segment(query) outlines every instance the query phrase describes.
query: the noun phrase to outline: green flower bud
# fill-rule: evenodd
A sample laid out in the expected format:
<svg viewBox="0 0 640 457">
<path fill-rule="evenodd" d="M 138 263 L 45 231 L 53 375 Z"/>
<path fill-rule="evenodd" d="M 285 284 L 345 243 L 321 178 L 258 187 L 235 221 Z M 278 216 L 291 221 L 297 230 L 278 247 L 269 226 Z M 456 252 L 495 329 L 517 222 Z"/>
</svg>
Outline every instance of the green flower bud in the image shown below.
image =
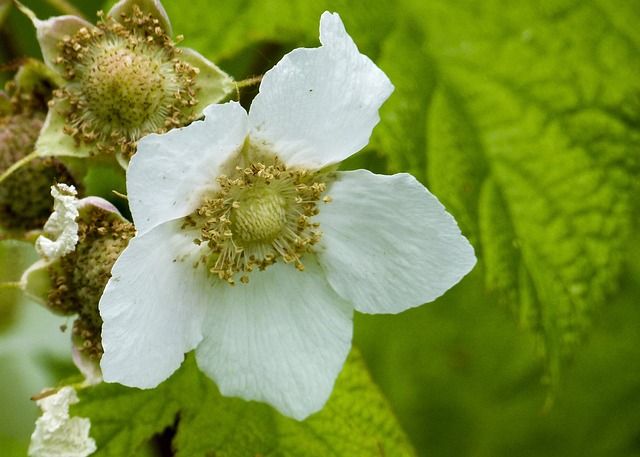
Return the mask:
<svg viewBox="0 0 640 457">
<path fill-rule="evenodd" d="M 99 313 L 98 306 L 104 288 L 111 275 L 112 266 L 135 233 L 134 226 L 112 210 L 91 205 L 83 207 L 78 218 L 78 241 L 73 251 L 63 256 L 49 266 L 52 288 L 49 292 L 47 306 L 55 312 L 69 315 L 74 314 L 78 316 L 73 326 L 74 340 L 79 341 L 79 351 L 97 361 L 102 356 L 101 334 L 102 320 Z"/>
<path fill-rule="evenodd" d="M 73 182 L 73 178 L 59 160 L 50 157 L 35 159 L 18 169 L 0 183 L 0 228 L 12 230 L 29 230 L 41 227 L 51 212 L 52 198 L 48 196 L 50 186 L 57 181 Z M 28 98 L 24 95 L 14 97 L 15 103 L 23 103 L 14 107 L 13 111 L 0 116 L 0 175 L 32 152 L 45 118 L 45 112 L 24 105 L 30 103 Z"/>
<path fill-rule="evenodd" d="M 193 50 L 176 46 L 183 37 L 177 37 L 174 42 L 169 21 L 164 10 L 159 2 L 136 2 L 132 0 L 121 0 L 105 15 L 98 13 L 101 20 L 96 26 L 75 16 L 61 16 L 42 21 L 36 18 L 34 13 L 20 4 L 20 8 L 34 23 L 45 61 L 63 80 L 60 89 L 55 90 L 50 112 L 36 147 L 39 155 L 48 156 L 65 155 L 83 157 L 98 154 L 114 155 L 124 164 L 135 151 L 138 139 L 150 133 L 161 133 L 176 127 L 187 125 L 200 116 L 204 106 L 222 101 L 235 89 L 233 80 L 212 63 Z"/>
</svg>

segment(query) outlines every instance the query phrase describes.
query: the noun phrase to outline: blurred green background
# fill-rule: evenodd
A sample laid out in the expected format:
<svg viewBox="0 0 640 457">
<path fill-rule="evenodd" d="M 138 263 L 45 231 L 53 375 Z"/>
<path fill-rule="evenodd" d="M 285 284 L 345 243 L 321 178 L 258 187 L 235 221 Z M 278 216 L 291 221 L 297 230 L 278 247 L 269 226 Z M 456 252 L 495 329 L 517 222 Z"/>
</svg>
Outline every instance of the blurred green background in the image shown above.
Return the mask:
<svg viewBox="0 0 640 457">
<path fill-rule="evenodd" d="M 355 343 L 360 347 L 374 376 L 421 456 L 640 456 L 640 237 L 636 228 L 640 220 L 640 0 L 544 0 L 539 2 L 489 0 L 309 1 L 263 0 L 166 2 L 175 35 L 185 35 L 184 45 L 196 49 L 239 80 L 263 73 L 295 46 L 317 46 L 319 16 L 325 10 L 338 11 L 359 48 L 385 70 L 397 89 L 383 109 L 369 148 L 346 162 L 344 168 L 367 168 L 379 173 L 411 172 L 447 205 L 476 249 L 479 263 L 470 275 L 436 302 L 393 316 L 355 316 Z M 22 303 L 12 318 L 14 325 L 0 326 L 0 456 L 24 455 L 37 411 L 28 396 L 53 383 L 70 369 L 57 362 L 68 352 L 66 337 L 56 332 L 60 323 L 32 304 Z M 0 0 L 0 80 L 12 77 L 12 63 L 24 56 L 40 56 L 32 25 L 6 0 Z M 42 18 L 62 14 L 55 1 L 24 1 Z M 78 0 L 73 4 L 92 21 L 103 2 Z M 27 321 L 48 327 L 50 333 L 35 332 Z M 16 280 L 15 271 L 6 271 L 0 280 Z M 3 300 L 8 301 L 7 290 L 0 289 Z"/>
</svg>

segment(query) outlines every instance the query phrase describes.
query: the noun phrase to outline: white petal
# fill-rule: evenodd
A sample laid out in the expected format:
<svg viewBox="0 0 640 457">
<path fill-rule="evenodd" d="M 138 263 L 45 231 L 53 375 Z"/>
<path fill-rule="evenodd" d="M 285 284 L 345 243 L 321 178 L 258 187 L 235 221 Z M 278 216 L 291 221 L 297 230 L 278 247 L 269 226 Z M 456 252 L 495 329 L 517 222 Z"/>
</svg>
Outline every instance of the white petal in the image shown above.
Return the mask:
<svg viewBox="0 0 640 457">
<path fill-rule="evenodd" d="M 329 286 L 314 258 L 310 257 L 305 261 L 305 272 L 298 272 L 293 265 L 279 263 L 251 274 L 249 283 L 232 286 L 220 282 L 207 314 L 204 340 L 196 350 L 197 361 L 201 369 L 216 381 L 223 395 L 232 396 L 269 403 L 285 415 L 301 420 L 322 407 L 330 395 L 335 380 L 342 367 L 350 347 L 352 332 L 352 306 L 341 299 Z"/>
<path fill-rule="evenodd" d="M 205 120 L 194 122 L 186 127 L 172 130 L 164 134 L 150 134 L 139 141 L 136 153 L 131 160 L 127 173 L 127 185 L 129 201 L 135 225 L 139 234 L 144 234 L 154 227 L 166 221 L 186 216 L 194 211 L 201 203 L 201 199 L 204 193 L 217 189 L 216 178 L 219 174 L 220 166 L 229 159 L 231 155 L 241 149 L 248 132 L 248 124 L 246 112 L 237 102 L 232 102 L 220 105 L 212 105 L 204 109 Z"/>
<path fill-rule="evenodd" d="M 75 389 L 69 385 L 52 394 L 36 402 L 43 412 L 36 422 L 36 427 L 32 435 L 28 453 L 32 457 L 86 457 L 97 450 L 95 441 L 89 437 L 90 423 L 89 418 L 69 417 L 69 406 L 79 402 Z"/>
<path fill-rule="evenodd" d="M 338 15 L 324 12 L 321 19 L 320 38 L 323 46 L 315 49 L 297 49 L 289 53 L 272 69 L 265 74 L 260 87 L 260 91 L 253 101 L 250 111 L 250 119 L 253 130 L 251 134 L 252 142 L 276 152 L 286 164 L 316 169 L 339 162 L 361 149 L 368 143 L 372 130 L 379 120 L 378 109 L 394 89 L 386 75 L 367 57 L 361 54 L 345 29 Z"/>
<path fill-rule="evenodd" d="M 206 274 L 198 275 L 199 269 L 194 269 L 197 254 L 192 236 L 180 230 L 181 221 L 170 221 L 141 236 L 134 237 L 115 263 L 111 277 L 98 306 L 103 320 L 102 337 L 104 352 L 101 362 L 104 380 L 108 382 L 119 382 L 128 386 L 144 388 L 154 387 L 173 373 L 183 361 L 185 352 L 192 350 L 201 340 L 201 324 L 204 313 L 202 296 L 206 293 Z"/>
<path fill-rule="evenodd" d="M 476 261 L 472 247 L 460 231 L 454 219 L 437 199 L 413 177 L 407 174 L 388 176 L 376 175 L 365 170 L 339 173 L 339 179 L 326 191 L 334 200 L 322 207 L 316 219 L 323 234 L 318 246 L 321 264 L 326 271 L 329 282 L 340 295 L 354 303 L 356 310 L 367 313 L 395 313 L 434 300 L 454 285 L 471 270 Z"/>
<path fill-rule="evenodd" d="M 75 250 L 75 247 L 78 241 L 78 224 L 76 220 L 79 214 L 77 207 L 77 192 L 74 186 L 70 186 L 61 183 L 51 187 L 51 194 L 54 199 L 54 210 L 49 218 L 46 222 L 43 228 L 43 234 L 36 239 L 35 246 L 38 253 L 47 261 L 52 261 L 62 257 Z"/>
</svg>

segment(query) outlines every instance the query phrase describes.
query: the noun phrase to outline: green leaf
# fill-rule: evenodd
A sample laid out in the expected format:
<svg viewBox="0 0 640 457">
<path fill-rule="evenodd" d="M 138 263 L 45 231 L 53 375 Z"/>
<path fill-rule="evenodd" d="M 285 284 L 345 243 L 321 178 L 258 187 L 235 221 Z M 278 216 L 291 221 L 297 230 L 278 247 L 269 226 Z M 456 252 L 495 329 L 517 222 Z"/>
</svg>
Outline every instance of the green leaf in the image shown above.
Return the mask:
<svg viewBox="0 0 640 457">
<path fill-rule="evenodd" d="M 480 190 L 487 177 L 488 169 L 482 145 L 478 140 L 474 124 L 461 99 L 444 82 L 439 82 L 434 92 L 427 115 L 426 128 L 428 157 L 427 180 L 432 191 L 437 195 L 441 195 L 442 202 L 448 210 L 457 216 L 457 220 L 463 231 L 469 234 L 471 241 L 477 245 Z"/>
<path fill-rule="evenodd" d="M 352 2 L 345 0 L 334 0 L 322 2 L 294 2 L 283 0 L 250 0 L 242 2 L 221 2 L 212 7 L 208 0 L 192 0 L 188 9 L 176 2 L 164 2 L 175 33 L 185 35 L 184 45 L 193 48 L 234 75 L 237 79 L 262 73 L 275 65 L 282 55 L 296 47 L 305 46 L 318 47 L 319 23 L 321 14 L 326 11 L 339 13 L 348 31 L 362 52 L 374 58 L 379 51 L 380 38 L 392 29 L 395 4 L 380 1 L 373 5 L 369 2 Z"/>
<path fill-rule="evenodd" d="M 374 141 L 379 144 L 380 149 L 389 156 L 390 170 L 394 172 L 400 171 L 409 172 L 424 182 L 427 168 L 427 156 L 424 152 L 426 148 L 426 132 L 425 128 L 427 115 L 426 109 L 433 95 L 435 84 L 434 64 L 421 48 L 424 37 L 423 32 L 419 25 L 410 20 L 403 21 L 384 43 L 379 64 L 391 80 L 395 87 L 394 92 L 381 109 L 381 121 L 374 131 Z"/>
<path fill-rule="evenodd" d="M 637 96 L 640 84 L 640 29 L 631 25 L 640 22 L 638 2 L 574 1 L 512 2 L 493 0 L 479 3 L 469 0 L 457 3 L 404 1 L 402 5 L 411 22 L 401 17 L 394 33 L 385 41 L 380 63 L 396 85 L 396 92 L 384 108 L 377 134 L 393 170 L 410 171 L 423 180 L 451 211 L 474 243 L 484 268 L 487 286 L 515 311 L 521 324 L 539 332 L 552 378 L 556 382 L 561 359 L 573 355 L 591 325 L 593 313 L 617 287 L 629 233 L 634 199 L 638 198 L 638 169 L 640 145 Z"/>
<path fill-rule="evenodd" d="M 640 364 L 636 363 L 640 358 L 640 233 L 636 232 L 635 241 L 627 246 L 628 258 L 620 289 L 598 313 L 587 343 L 577 352 L 572 364 L 563 367 L 561 385 L 552 409 L 541 411 L 548 388 L 540 383 L 541 365 L 535 356 L 534 334 L 516 329 L 511 316 L 482 290 L 482 272 L 478 268 L 459 286 L 431 305 L 419 307 L 397 315 L 355 315 L 355 340 L 369 364 L 372 374 L 397 412 L 420 456 L 460 457 L 533 456 L 558 457 L 601 457 L 605 456 L 638 457 L 640 450 L 638 435 L 640 420 Z"/>
<path fill-rule="evenodd" d="M 289 2 L 285 5 L 281 0 L 234 2 L 223 2 L 212 7 L 210 2 L 203 0 L 193 0 L 188 9 L 175 2 L 165 2 L 165 7 L 175 33 L 184 35 L 185 39 L 182 45 L 193 48 L 215 62 L 235 55 L 244 48 L 265 41 L 285 42 L 290 41 L 301 41 L 308 37 L 313 37 L 313 31 L 317 33 L 320 14 L 323 10 L 321 5 L 314 5 L 308 2 Z"/>
<path fill-rule="evenodd" d="M 300 422 L 284 417 L 265 404 L 222 397 L 214 383 L 199 371 L 192 357 L 188 357 L 180 370 L 156 389 L 144 390 L 128 388 L 115 384 L 102 384 L 79 391 L 80 403 L 72 407 L 73 414 L 91 419 L 91 434 L 99 448 L 94 457 L 119 457 L 135 455 L 138 448 L 169 427 L 175 431 L 173 445 L 177 457 L 209 456 L 224 457 L 263 455 L 292 456 L 415 456 L 414 452 L 385 400 L 371 379 L 359 354 L 353 350 L 337 382 L 333 395 L 323 410 Z"/>
</svg>

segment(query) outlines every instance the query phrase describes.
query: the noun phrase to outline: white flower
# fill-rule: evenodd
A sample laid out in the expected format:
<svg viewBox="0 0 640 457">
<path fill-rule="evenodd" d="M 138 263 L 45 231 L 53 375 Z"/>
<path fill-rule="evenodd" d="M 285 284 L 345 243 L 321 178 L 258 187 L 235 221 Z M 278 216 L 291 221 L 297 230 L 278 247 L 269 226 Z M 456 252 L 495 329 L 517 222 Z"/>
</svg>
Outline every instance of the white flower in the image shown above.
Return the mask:
<svg viewBox="0 0 640 457">
<path fill-rule="evenodd" d="M 79 214 L 76 204 L 77 200 L 76 196 L 77 194 L 75 187 L 64 184 L 58 184 L 51 187 L 51 194 L 54 199 L 54 210 L 44 226 L 43 230 L 44 234 L 38 237 L 35 244 L 36 249 L 41 256 L 47 260 L 55 260 L 73 251 L 78 241 L 78 224 L 76 220 Z"/>
<path fill-rule="evenodd" d="M 96 449 L 95 441 L 89 437 L 90 422 L 89 418 L 69 417 L 69 406 L 79 402 L 75 389 L 67 385 L 54 394 L 41 399 L 36 402 L 44 413 L 36 421 L 36 428 L 32 435 L 28 455 L 32 457 L 85 457 L 93 453 Z"/>
<path fill-rule="evenodd" d="M 410 175 L 381 176 L 362 170 L 338 173 L 333 166 L 365 146 L 378 119 L 378 109 L 394 89 L 387 77 L 370 59 L 359 53 L 337 14 L 323 13 L 320 28 L 321 48 L 294 50 L 266 74 L 248 115 L 237 102 L 206 107 L 204 120 L 162 135 L 150 135 L 141 140 L 127 172 L 128 193 L 137 234 L 116 262 L 100 304 L 104 353 L 101 364 L 105 381 L 146 388 L 156 386 L 178 368 L 186 352 L 195 348 L 199 367 L 217 383 L 223 395 L 268 402 L 285 415 L 301 419 L 323 407 L 351 346 L 353 309 L 367 313 L 397 313 L 435 299 L 460 280 L 476 264 L 473 249 L 438 200 Z"/>
</svg>

